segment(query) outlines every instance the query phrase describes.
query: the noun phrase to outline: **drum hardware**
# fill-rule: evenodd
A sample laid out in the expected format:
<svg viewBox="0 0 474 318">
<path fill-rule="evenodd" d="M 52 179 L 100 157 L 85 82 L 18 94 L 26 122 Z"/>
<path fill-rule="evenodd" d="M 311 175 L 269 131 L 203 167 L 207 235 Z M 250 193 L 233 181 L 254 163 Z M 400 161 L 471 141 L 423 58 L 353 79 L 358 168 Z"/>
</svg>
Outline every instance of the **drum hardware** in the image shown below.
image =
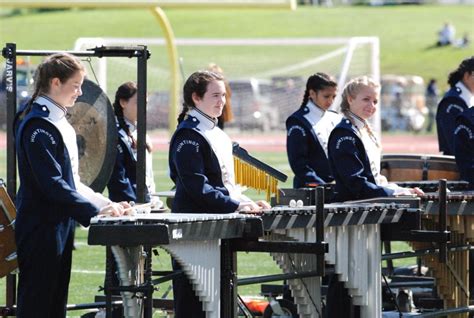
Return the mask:
<svg viewBox="0 0 474 318">
<path fill-rule="evenodd" d="M 443 179 L 454 180 L 459 180 L 459 172 L 455 160 L 453 156 L 437 155 L 432 155 L 400 154 L 383 154 L 381 160 L 381 174 L 385 175 L 390 182 L 405 181 L 418 181 Z"/>
</svg>

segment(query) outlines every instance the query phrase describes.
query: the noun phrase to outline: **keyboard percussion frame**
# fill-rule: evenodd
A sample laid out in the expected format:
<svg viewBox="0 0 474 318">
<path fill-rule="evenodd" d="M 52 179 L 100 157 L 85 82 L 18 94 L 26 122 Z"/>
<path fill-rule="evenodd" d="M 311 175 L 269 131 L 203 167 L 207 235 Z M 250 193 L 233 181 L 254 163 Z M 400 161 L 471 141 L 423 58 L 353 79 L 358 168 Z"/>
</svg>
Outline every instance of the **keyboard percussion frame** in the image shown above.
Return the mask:
<svg viewBox="0 0 474 318">
<path fill-rule="evenodd" d="M 109 247 L 114 245 L 129 246 L 144 246 L 146 254 L 145 276 L 143 286 L 120 286 L 119 291 L 128 290 L 135 292 L 142 292 L 145 297 L 145 317 L 152 317 L 152 298 L 153 288 L 151 280 L 151 247 L 160 246 L 168 252 L 181 263 L 184 272 L 195 288 L 196 293 L 202 302 L 207 318 L 234 317 L 228 312 L 229 308 L 235 308 L 233 293 L 229 292 L 236 281 L 232 274 L 222 273 L 221 268 L 221 262 L 226 262 L 232 252 L 227 247 L 226 240 L 240 238 L 256 238 L 263 235 L 261 221 L 258 217 L 234 213 L 230 214 L 154 214 L 138 215 L 130 217 L 104 217 L 94 218 L 91 223 L 88 240 L 89 245 L 101 245 Z M 111 289 L 106 287 L 107 316 L 112 314 L 111 299 Z M 111 273 L 106 273 L 106 277 L 110 277 Z"/>
</svg>

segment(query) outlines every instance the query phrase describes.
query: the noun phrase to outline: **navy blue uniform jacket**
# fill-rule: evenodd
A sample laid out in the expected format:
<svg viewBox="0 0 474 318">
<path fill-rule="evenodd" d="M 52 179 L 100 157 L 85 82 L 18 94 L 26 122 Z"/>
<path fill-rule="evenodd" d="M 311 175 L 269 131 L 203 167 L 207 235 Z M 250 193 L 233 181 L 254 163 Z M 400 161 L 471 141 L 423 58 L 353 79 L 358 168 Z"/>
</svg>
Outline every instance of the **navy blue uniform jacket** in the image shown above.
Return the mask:
<svg viewBox="0 0 474 318">
<path fill-rule="evenodd" d="M 218 159 L 208 142 L 198 131 L 199 120 L 189 115 L 178 127 L 171 140 L 170 146 L 169 159 L 170 176 L 176 186 L 175 197 L 173 201 L 172 212 L 177 213 L 231 213 L 237 210 L 239 203 L 231 198 L 227 189 L 223 184 L 220 166 Z"/>
<path fill-rule="evenodd" d="M 367 155 L 363 143 L 359 137 L 356 129 L 345 117 L 333 130 L 330 135 L 328 145 L 328 152 L 330 164 L 336 181 L 334 201 L 340 202 L 342 201 L 366 199 L 376 197 L 384 197 L 392 195 L 394 191 L 377 185 L 371 170 L 370 161 Z"/>
<path fill-rule="evenodd" d="M 455 120 L 457 116 L 469 107 L 461 96 L 462 92 L 460 88 L 455 86 L 450 89 L 439 103 L 436 115 L 437 131 L 438 135 L 439 149 L 445 155 L 454 155 L 454 133 L 456 126 Z"/>
<path fill-rule="evenodd" d="M 323 184 L 331 182 L 334 180 L 327 156 L 316 135 L 310 123 L 303 116 L 310 111 L 307 107 L 302 107 L 295 112 L 286 120 L 287 138 L 287 153 L 290 166 L 295 175 L 293 183 L 293 188 L 299 188 L 307 186 L 311 183 Z"/>
<path fill-rule="evenodd" d="M 461 179 L 469 182 L 471 187 L 474 188 L 474 107 L 470 107 L 458 116 L 456 120 L 455 139 L 454 145 L 456 162 L 461 175 Z"/>
<path fill-rule="evenodd" d="M 109 199 L 115 202 L 127 201 L 137 201 L 137 197 L 136 193 L 137 189 L 136 178 L 136 173 L 137 161 L 127 135 L 123 129 L 119 129 L 118 135 L 117 154 L 113 171 L 108 183 Z M 145 188 L 146 192 L 145 199 L 146 202 L 150 202 L 150 195 L 146 186 Z"/>
<path fill-rule="evenodd" d="M 47 107 L 34 103 L 32 109 L 17 127 L 16 143 L 20 184 L 16 199 L 17 214 L 15 232 L 18 249 L 28 253 L 29 247 L 36 244 L 52 244 L 56 247 L 58 255 L 62 253 L 67 239 L 74 225 L 73 219 L 85 226 L 89 225 L 91 217 L 96 215 L 100 210 L 76 191 L 68 152 L 62 138 L 61 134 L 55 126 L 44 118 L 50 113 Z"/>
</svg>

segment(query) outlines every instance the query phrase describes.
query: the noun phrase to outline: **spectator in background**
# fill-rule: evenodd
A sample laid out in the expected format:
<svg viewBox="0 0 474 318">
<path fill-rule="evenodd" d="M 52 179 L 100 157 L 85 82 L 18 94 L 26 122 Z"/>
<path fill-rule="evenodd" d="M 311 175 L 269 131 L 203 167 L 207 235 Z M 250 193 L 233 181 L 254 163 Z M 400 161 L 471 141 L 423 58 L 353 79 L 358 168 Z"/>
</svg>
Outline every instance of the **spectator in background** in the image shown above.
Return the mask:
<svg viewBox="0 0 474 318">
<path fill-rule="evenodd" d="M 452 45 L 454 44 L 456 31 L 454 27 L 450 22 L 446 22 L 442 28 L 438 33 L 438 37 L 437 46 L 443 46 Z"/>
<path fill-rule="evenodd" d="M 230 122 L 233 120 L 233 116 L 231 104 L 231 100 L 232 92 L 229 84 L 227 80 L 225 78 L 224 85 L 225 83 L 226 97 L 226 102 L 223 109 L 222 114 L 222 115 L 218 117 L 218 127 L 222 129 L 224 129 L 224 127 L 225 123 Z M 207 70 L 221 75 L 224 76 L 224 75 L 223 71 L 221 67 L 214 63 L 210 63 L 207 68 Z"/>
<path fill-rule="evenodd" d="M 451 88 L 444 96 L 439 103 L 436 115 L 437 131 L 438 135 L 439 149 L 444 155 L 454 155 L 454 142 L 453 138 L 454 134 L 456 117 L 465 110 L 474 104 L 474 56 L 472 56 L 463 60 L 456 70 L 450 73 L 448 79 L 448 83 Z"/>
<path fill-rule="evenodd" d="M 468 47 L 470 43 L 469 35 L 466 31 L 466 33 L 464 33 L 463 37 L 457 40 L 456 39 L 455 46 L 459 48 L 464 48 Z"/>
<path fill-rule="evenodd" d="M 437 80 L 433 78 L 431 78 L 427 86 L 425 95 L 426 101 L 426 105 L 428 109 L 428 120 L 427 129 L 426 127 L 427 132 L 431 132 L 434 121 L 434 119 L 436 111 L 436 107 L 438 103 L 438 95 L 439 93 L 437 85 Z"/>
</svg>

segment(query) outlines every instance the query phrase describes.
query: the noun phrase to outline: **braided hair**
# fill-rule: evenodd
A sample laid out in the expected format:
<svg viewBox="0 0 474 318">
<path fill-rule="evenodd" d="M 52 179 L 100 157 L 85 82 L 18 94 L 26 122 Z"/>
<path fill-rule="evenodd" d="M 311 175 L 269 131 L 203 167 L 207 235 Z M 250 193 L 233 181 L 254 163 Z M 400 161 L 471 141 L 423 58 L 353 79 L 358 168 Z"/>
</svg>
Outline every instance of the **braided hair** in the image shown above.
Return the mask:
<svg viewBox="0 0 474 318">
<path fill-rule="evenodd" d="M 202 98 L 205 94 L 207 90 L 208 84 L 213 81 L 224 81 L 224 77 L 220 74 L 214 72 L 208 71 L 197 71 L 190 75 L 186 81 L 183 88 L 183 97 L 184 101 L 182 110 L 178 117 L 178 124 L 184 120 L 186 115 L 188 111 L 196 106 L 193 100 L 193 94 L 196 94 L 197 97 Z"/>
<path fill-rule="evenodd" d="M 136 149 L 137 146 L 137 142 L 129 128 L 129 127 L 125 121 L 124 113 L 123 112 L 123 108 L 120 103 L 123 100 L 127 101 L 134 96 L 137 92 L 137 83 L 130 81 L 126 82 L 119 86 L 115 94 L 115 99 L 113 104 L 114 112 L 118 122 L 120 128 L 124 130 L 132 141 L 132 149 Z M 149 153 L 151 153 L 152 149 L 151 145 L 146 141 L 146 147 Z"/>
<path fill-rule="evenodd" d="M 380 84 L 379 84 L 371 78 L 367 76 L 361 76 L 355 78 L 351 80 L 346 84 L 342 93 L 340 108 L 341 111 L 347 119 L 351 122 L 353 126 L 356 126 L 353 116 L 354 116 L 350 109 L 350 105 L 348 101 L 349 97 L 354 98 L 358 95 L 362 88 L 367 87 L 371 87 L 377 90 L 380 88 Z M 379 148 L 379 146 L 377 139 L 373 131 L 368 122 L 365 119 L 366 129 Z"/>
<path fill-rule="evenodd" d="M 463 60 L 456 70 L 455 70 L 449 74 L 448 79 L 448 83 L 451 87 L 455 87 L 456 83 L 462 80 L 466 72 L 470 73 L 474 73 L 474 56 L 469 57 L 471 58 L 467 58 Z"/>
<path fill-rule="evenodd" d="M 310 76 L 307 81 L 304 95 L 302 103 L 300 107 L 305 107 L 309 99 L 309 91 L 312 90 L 315 92 L 322 90 L 328 87 L 337 87 L 337 83 L 334 78 L 324 73 L 320 72 L 319 72 Z"/>
<path fill-rule="evenodd" d="M 62 84 L 72 77 L 78 72 L 85 72 L 85 69 L 78 58 L 68 53 L 56 53 L 47 57 L 37 68 L 35 73 L 34 90 L 32 96 L 20 117 L 20 119 L 22 118 L 31 111 L 32 105 L 36 98 L 41 94 L 48 94 L 50 91 L 52 78 L 58 78 Z"/>
</svg>

